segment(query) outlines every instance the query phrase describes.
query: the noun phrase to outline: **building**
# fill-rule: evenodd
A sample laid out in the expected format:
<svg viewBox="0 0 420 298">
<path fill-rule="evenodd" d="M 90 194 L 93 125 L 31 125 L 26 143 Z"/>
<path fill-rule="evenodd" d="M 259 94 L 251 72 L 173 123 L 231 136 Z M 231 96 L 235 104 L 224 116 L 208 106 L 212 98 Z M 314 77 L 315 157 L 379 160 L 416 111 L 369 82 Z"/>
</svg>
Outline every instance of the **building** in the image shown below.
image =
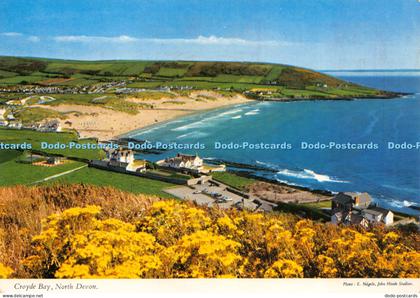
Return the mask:
<svg viewBox="0 0 420 298">
<path fill-rule="evenodd" d="M 338 210 L 348 212 L 355 208 L 360 209 L 367 208 L 371 204 L 372 200 L 368 193 L 348 192 L 339 192 L 332 200 L 332 210 Z"/>
<path fill-rule="evenodd" d="M 134 153 L 132 150 L 128 150 L 122 149 L 121 147 L 117 149 L 111 149 L 107 151 L 106 152 L 107 158 L 109 161 L 113 161 L 125 163 L 129 164 L 130 163 L 134 161 Z"/>
<path fill-rule="evenodd" d="M 59 120 L 53 120 L 40 124 L 37 130 L 43 132 L 61 132 L 62 130 L 61 125 Z"/>
<path fill-rule="evenodd" d="M 52 165 L 58 165 L 62 163 L 63 163 L 64 159 L 61 157 L 53 156 L 51 156 L 47 158 L 47 164 Z"/>
<path fill-rule="evenodd" d="M 339 192 L 332 200 L 332 205 L 331 212 L 332 210 L 331 221 L 333 224 L 358 225 L 366 227 L 372 224 L 384 223 L 385 225 L 389 225 L 393 223 L 393 213 L 389 210 L 377 206 L 372 203 L 372 199 L 368 193 L 344 192 Z"/>
<path fill-rule="evenodd" d="M 163 165 L 168 167 L 180 169 L 187 169 L 200 171 L 202 169 L 203 165 L 203 159 L 202 159 L 196 155 L 189 155 L 177 153 L 176 157 L 164 159 Z"/>
<path fill-rule="evenodd" d="M 106 160 L 108 166 L 119 167 L 125 168 L 127 171 L 136 172 L 142 172 L 146 171 L 146 167 L 147 163 L 145 160 L 136 160 L 134 154 L 133 150 L 128 150 L 121 148 L 115 149 L 110 149 L 106 151 Z"/>
<path fill-rule="evenodd" d="M 128 164 L 126 168 L 127 171 L 136 172 L 145 172 L 146 170 L 147 161 L 143 160 L 134 160 L 134 161 Z"/>
<path fill-rule="evenodd" d="M 382 208 L 376 206 L 372 206 L 368 208 L 363 210 L 362 211 L 362 215 L 371 223 L 379 223 L 381 222 L 385 224 L 385 225 L 389 225 L 393 224 L 394 220 L 394 215 L 392 211 Z"/>
</svg>

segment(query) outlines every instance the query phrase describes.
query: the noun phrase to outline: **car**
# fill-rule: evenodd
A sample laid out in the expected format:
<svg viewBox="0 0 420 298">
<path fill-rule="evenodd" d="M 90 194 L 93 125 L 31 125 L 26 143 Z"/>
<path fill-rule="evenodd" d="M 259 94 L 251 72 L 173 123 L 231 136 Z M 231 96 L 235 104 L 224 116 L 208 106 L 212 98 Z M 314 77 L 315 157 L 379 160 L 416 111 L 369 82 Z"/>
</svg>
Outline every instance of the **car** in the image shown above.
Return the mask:
<svg viewBox="0 0 420 298">
<path fill-rule="evenodd" d="M 199 194 L 203 192 L 198 190 L 196 191 L 194 191 L 193 194 Z"/>
<path fill-rule="evenodd" d="M 217 203 L 225 203 L 226 201 L 224 199 L 220 198 L 221 199 L 217 199 L 216 202 Z"/>
</svg>

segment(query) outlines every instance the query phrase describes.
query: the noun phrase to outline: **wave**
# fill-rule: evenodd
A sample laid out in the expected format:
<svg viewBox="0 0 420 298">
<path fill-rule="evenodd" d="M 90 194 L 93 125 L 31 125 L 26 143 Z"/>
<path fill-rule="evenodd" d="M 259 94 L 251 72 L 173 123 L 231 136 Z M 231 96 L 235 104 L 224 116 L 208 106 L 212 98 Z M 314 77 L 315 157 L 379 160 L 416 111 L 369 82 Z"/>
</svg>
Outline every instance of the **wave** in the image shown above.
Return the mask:
<svg viewBox="0 0 420 298">
<path fill-rule="evenodd" d="M 187 133 L 176 137 L 176 139 L 180 139 L 188 137 L 193 138 L 198 138 L 207 136 L 208 134 L 203 132 L 195 131 L 193 132 Z"/>
<path fill-rule="evenodd" d="M 231 119 L 239 119 L 243 117 L 240 115 L 236 115 L 238 116 L 231 117 Z"/>
<path fill-rule="evenodd" d="M 243 109 L 234 109 L 236 110 L 232 110 L 224 112 L 223 112 L 217 115 L 217 117 L 225 116 L 226 115 L 235 114 L 243 111 Z"/>
<path fill-rule="evenodd" d="M 284 180 L 283 180 L 276 178 L 275 178 L 277 182 L 285 184 L 292 186 L 302 187 L 306 187 L 303 185 L 299 184 Z"/>
<path fill-rule="evenodd" d="M 171 131 L 183 131 L 195 128 L 199 128 L 204 126 L 202 125 L 205 125 L 205 121 L 204 120 L 200 120 L 200 121 L 195 122 L 185 125 L 181 126 L 171 129 Z"/>
<path fill-rule="evenodd" d="M 259 114 L 260 109 L 259 111 L 259 109 L 255 109 L 251 111 L 245 113 L 245 115 L 255 115 Z"/>
<path fill-rule="evenodd" d="M 417 206 L 417 203 L 415 202 L 405 200 L 401 201 L 392 199 L 390 200 L 388 200 L 388 204 L 392 206 L 397 208 L 401 208 L 413 206 Z"/>
<path fill-rule="evenodd" d="M 302 179 L 308 179 L 315 180 L 322 183 L 322 182 L 341 183 L 350 183 L 347 181 L 339 180 L 334 178 L 327 175 L 317 173 L 311 170 L 305 169 L 302 171 L 298 171 L 286 169 L 285 169 L 278 171 L 276 174 L 295 178 Z"/>
<path fill-rule="evenodd" d="M 213 116 L 208 117 L 204 119 L 178 127 L 171 129 L 171 131 L 184 131 L 186 130 L 199 128 L 211 126 L 213 121 L 224 117 L 225 116 L 239 113 L 243 111 L 243 109 L 235 109 L 233 110 L 229 110 L 218 114 Z"/>
<path fill-rule="evenodd" d="M 280 169 L 278 165 L 271 163 L 268 162 L 264 162 L 256 160 L 256 163 L 266 167 L 270 169 L 278 170 Z"/>
</svg>

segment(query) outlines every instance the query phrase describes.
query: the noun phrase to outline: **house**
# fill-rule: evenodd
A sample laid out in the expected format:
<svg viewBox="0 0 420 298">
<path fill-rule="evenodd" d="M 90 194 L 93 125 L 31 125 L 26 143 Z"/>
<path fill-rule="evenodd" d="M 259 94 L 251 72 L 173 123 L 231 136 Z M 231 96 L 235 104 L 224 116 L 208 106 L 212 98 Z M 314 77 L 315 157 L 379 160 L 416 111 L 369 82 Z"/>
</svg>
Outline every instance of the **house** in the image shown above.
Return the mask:
<svg viewBox="0 0 420 298">
<path fill-rule="evenodd" d="M 59 120 L 52 120 L 41 124 L 38 128 L 37 130 L 43 132 L 59 132 L 62 130 L 61 125 Z"/>
<path fill-rule="evenodd" d="M 144 172 L 146 171 L 146 167 L 147 163 L 145 160 L 134 160 L 134 161 L 128 164 L 126 168 L 127 171 L 136 172 Z"/>
<path fill-rule="evenodd" d="M 13 128 L 20 129 L 23 127 L 22 123 L 18 121 L 9 121 L 8 126 L 9 128 Z"/>
<path fill-rule="evenodd" d="M 193 170 L 197 170 L 200 171 L 203 165 L 203 159 L 202 159 L 196 155 L 189 155 L 177 153 L 176 157 L 164 159 L 164 165 L 168 167 L 180 169 L 184 168 Z"/>
<path fill-rule="evenodd" d="M 110 149 L 106 151 L 106 160 L 108 161 L 107 165 L 109 166 L 125 168 L 127 171 L 136 172 L 142 172 L 146 171 L 146 166 L 147 162 L 144 160 L 136 160 L 134 156 L 134 152 L 132 150 L 128 150 L 121 148 L 115 149 Z"/>
<path fill-rule="evenodd" d="M 371 204 L 372 200 L 368 193 L 348 192 L 339 192 L 332 200 L 332 210 L 338 210 L 348 212 L 355 208 L 360 209 L 367 208 Z"/>
<path fill-rule="evenodd" d="M 375 206 L 373 206 L 366 209 L 362 210 L 362 214 L 371 224 L 383 222 L 385 225 L 389 225 L 393 224 L 393 219 L 394 215 L 392 211 L 382 208 Z"/>
<path fill-rule="evenodd" d="M 51 156 L 47 158 L 47 164 L 52 165 L 58 165 L 62 163 L 63 163 L 63 159 L 64 158 L 55 156 Z"/>
<path fill-rule="evenodd" d="M 134 153 L 132 150 L 128 150 L 122 149 L 121 147 L 117 149 L 111 149 L 106 152 L 107 158 L 110 161 L 114 161 L 118 162 L 127 163 L 128 164 L 133 162 L 134 160 Z"/>
<path fill-rule="evenodd" d="M 370 223 L 364 216 L 359 213 L 361 212 L 353 211 L 348 214 L 346 219 L 345 221 L 352 225 L 356 225 L 361 226 L 365 228 L 368 228 Z"/>
<path fill-rule="evenodd" d="M 372 204 L 372 199 L 368 193 L 346 192 L 339 192 L 332 200 L 332 209 L 331 221 L 333 224 L 358 225 L 365 227 L 369 226 L 371 224 L 384 223 L 385 225 L 389 225 L 393 223 L 393 213 L 389 210 L 377 206 Z"/>
</svg>

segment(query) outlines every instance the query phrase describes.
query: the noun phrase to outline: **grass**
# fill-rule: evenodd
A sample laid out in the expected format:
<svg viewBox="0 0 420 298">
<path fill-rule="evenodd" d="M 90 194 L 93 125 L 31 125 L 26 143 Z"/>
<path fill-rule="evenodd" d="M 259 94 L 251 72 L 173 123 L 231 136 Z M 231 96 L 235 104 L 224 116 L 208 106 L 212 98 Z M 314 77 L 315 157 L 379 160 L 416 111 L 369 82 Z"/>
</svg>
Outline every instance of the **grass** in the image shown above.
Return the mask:
<svg viewBox="0 0 420 298">
<path fill-rule="evenodd" d="M 329 200 L 325 200 L 327 201 L 322 201 L 314 203 L 306 203 L 302 204 L 302 205 L 310 207 L 322 209 L 323 208 L 331 208 L 331 201 Z"/>
<path fill-rule="evenodd" d="M 165 98 L 172 98 L 176 97 L 175 94 L 167 92 L 155 91 L 143 91 L 145 92 L 140 92 L 128 95 L 126 97 L 134 98 L 142 100 L 157 100 Z"/>
<path fill-rule="evenodd" d="M 73 184 L 77 184 L 81 183 L 99 186 L 112 186 L 121 190 L 137 194 L 143 194 L 156 195 L 165 198 L 173 198 L 162 190 L 176 185 L 160 181 L 139 177 L 92 168 L 85 168 L 75 172 L 48 182 L 46 184 L 66 183 Z"/>
<path fill-rule="evenodd" d="M 33 107 L 29 108 L 25 108 L 14 114 L 16 118 L 20 120 L 23 124 L 31 124 L 39 122 L 45 119 L 52 118 L 66 119 L 66 116 L 62 113 L 50 109 L 46 109 L 38 107 Z"/>
<path fill-rule="evenodd" d="M 16 160 L 20 155 L 15 158 L 11 160 L 0 163 L 1 170 L 0 173 L 0 186 L 8 186 L 22 184 L 30 184 L 50 176 L 57 174 L 79 167 L 83 165 L 83 163 L 74 161 L 69 161 L 63 164 L 52 167 L 37 166 L 30 164 L 26 164 L 17 162 Z M 0 160 L 3 158 L 1 153 Z"/>
<path fill-rule="evenodd" d="M 156 88 L 162 86 L 187 87 L 198 89 L 231 89 L 241 92 L 257 88 L 267 88 L 274 92 L 283 89 L 282 97 L 299 98 L 323 97 L 328 98 L 363 96 L 385 94 L 384 92 L 346 82 L 330 76 L 310 70 L 297 67 L 276 64 L 239 62 L 159 61 L 81 61 L 8 57 L 0 57 L 0 84 L 9 86 L 23 84 L 52 84 L 56 86 L 92 86 L 100 82 L 123 81 L 129 81 L 127 87 L 144 88 Z M 315 86 L 328 86 L 323 89 Z"/>
<path fill-rule="evenodd" d="M 239 176 L 229 172 L 213 172 L 212 175 L 214 179 L 232 187 L 242 190 L 246 190 L 247 187 L 256 182 L 256 181 L 257 180 Z"/>
<path fill-rule="evenodd" d="M 57 154 L 69 157 L 74 157 L 90 159 L 99 159 L 102 153 L 101 150 L 72 149 L 67 148 L 65 149 L 41 149 L 41 142 L 56 143 L 61 143 L 68 144 L 69 142 L 73 142 L 81 144 L 85 144 L 90 143 L 95 144 L 96 142 L 92 140 L 78 140 L 75 133 L 45 133 L 29 130 L 19 130 L 0 128 L 0 140 L 5 143 L 28 143 L 32 144 L 32 149 L 42 151 L 51 154 Z M 2 154 L 7 151 L 0 151 Z"/>
<path fill-rule="evenodd" d="M 118 111 L 134 115 L 138 113 L 138 112 L 141 107 L 142 106 L 136 103 L 125 101 L 124 99 L 120 98 L 112 98 L 105 103 L 104 107 L 112 109 Z"/>
<path fill-rule="evenodd" d="M 193 178 L 189 175 L 188 175 L 171 171 L 159 170 L 148 170 L 149 173 L 151 173 L 162 176 L 167 177 L 169 177 L 179 179 L 187 180 Z"/>
<path fill-rule="evenodd" d="M 158 71 L 157 75 L 167 77 L 181 77 L 186 73 L 187 69 L 183 69 L 181 68 L 177 69 L 169 68 L 162 67 L 164 68 L 160 68 L 159 73 Z"/>
<path fill-rule="evenodd" d="M 283 212 L 290 213 L 307 218 L 314 220 L 320 220 L 326 222 L 330 221 L 330 217 L 326 214 L 319 208 L 317 207 L 309 206 L 306 204 L 302 204 L 288 203 L 278 202 L 277 205 L 274 210 L 277 211 Z"/>
<path fill-rule="evenodd" d="M 0 85 L 13 85 L 27 83 L 35 83 L 46 79 L 48 77 L 39 76 L 35 76 L 30 75 L 26 76 L 14 76 L 1 79 L 0 80 Z"/>
</svg>

